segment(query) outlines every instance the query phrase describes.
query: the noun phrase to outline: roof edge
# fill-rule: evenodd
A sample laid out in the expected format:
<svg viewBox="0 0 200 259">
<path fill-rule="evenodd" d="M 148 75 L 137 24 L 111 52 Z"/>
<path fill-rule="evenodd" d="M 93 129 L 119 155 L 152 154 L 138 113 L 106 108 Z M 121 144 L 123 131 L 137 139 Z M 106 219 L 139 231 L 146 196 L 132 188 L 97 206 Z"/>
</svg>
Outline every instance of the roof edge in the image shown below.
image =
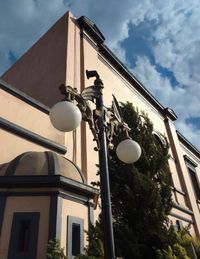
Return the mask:
<svg viewBox="0 0 200 259">
<path fill-rule="evenodd" d="M 174 121 L 178 118 L 177 117 L 173 110 L 169 108 L 164 107 L 149 91 L 126 67 L 115 55 L 108 47 L 103 44 L 100 46 L 99 47 L 99 52 L 109 60 L 120 72 L 124 77 L 127 81 L 129 81 L 133 86 L 134 84 L 135 89 L 150 102 L 164 117 L 168 116 L 172 121 Z"/>
<path fill-rule="evenodd" d="M 176 130 L 179 141 L 184 145 L 192 152 L 200 159 L 200 151 L 183 136 L 180 132 Z"/>
<path fill-rule="evenodd" d="M 135 89 L 151 103 L 164 117 L 166 116 L 170 118 L 173 122 L 174 121 L 178 118 L 172 109 L 166 108 L 151 94 L 147 89 L 126 67 L 116 56 L 108 47 L 104 44 L 105 38 L 94 22 L 93 22 L 88 18 L 85 16 L 81 16 L 81 17 L 77 19 L 77 22 L 80 27 L 86 31 L 89 35 L 96 43 L 97 44 L 99 53 L 103 55 L 116 69 L 120 71 L 120 72 L 124 77 L 129 82 L 134 85 Z"/>
<path fill-rule="evenodd" d="M 94 39 L 97 44 L 98 45 L 102 44 L 104 42 L 105 38 L 102 33 L 93 21 L 92 22 L 89 18 L 85 16 L 81 16 L 81 17 L 77 19 L 77 22 L 80 27 L 87 31 L 87 33 Z"/>
</svg>

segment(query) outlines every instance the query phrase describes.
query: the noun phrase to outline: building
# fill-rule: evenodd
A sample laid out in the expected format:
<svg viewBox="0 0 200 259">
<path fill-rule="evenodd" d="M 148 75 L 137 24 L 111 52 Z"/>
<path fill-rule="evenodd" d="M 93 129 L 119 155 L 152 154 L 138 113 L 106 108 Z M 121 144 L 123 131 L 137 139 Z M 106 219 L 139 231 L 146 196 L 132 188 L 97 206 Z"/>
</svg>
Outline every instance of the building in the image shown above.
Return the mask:
<svg viewBox="0 0 200 259">
<path fill-rule="evenodd" d="M 76 87 L 80 93 L 84 88 L 93 83 L 93 79 L 87 80 L 85 74 L 86 69 L 91 70 L 97 70 L 104 82 L 104 101 L 106 106 L 110 106 L 113 92 L 118 100 L 132 102 L 138 109 L 146 112 L 153 123 L 155 131 L 166 135 L 170 145 L 170 156 L 169 163 L 172 174 L 172 185 L 174 204 L 170 217 L 178 227 L 191 225 L 191 233 L 200 236 L 200 194 L 199 183 L 200 163 L 200 152 L 176 130 L 174 122 L 177 118 L 176 114 L 169 108 L 163 107 L 151 94 L 126 68 L 104 44 L 104 37 L 95 24 L 86 17 L 75 18 L 69 11 L 6 72 L 2 75 L 0 83 L 0 104 L 1 108 L 0 129 L 1 152 L 0 159 L 0 186 L 1 190 L 0 203 L 0 231 L 1 235 L 0 246 L 0 259 L 15 258 L 16 251 L 23 252 L 31 258 L 45 258 L 46 245 L 49 239 L 56 237 L 61 240 L 61 247 L 65 247 L 69 257 L 81 251 L 86 241 L 83 235 L 83 229 L 87 229 L 89 220 L 97 219 L 98 209 L 95 210 L 99 192 L 89 184 L 96 179 L 98 155 L 94 150 L 95 144 L 91 133 L 87 125 L 82 123 L 81 127 L 72 133 L 65 134 L 54 129 L 50 123 L 48 114 L 50 107 L 61 99 L 58 87 L 62 83 Z M 26 236 L 28 232 L 33 244 L 30 251 Z M 21 244 L 16 240 L 22 240 Z"/>
</svg>

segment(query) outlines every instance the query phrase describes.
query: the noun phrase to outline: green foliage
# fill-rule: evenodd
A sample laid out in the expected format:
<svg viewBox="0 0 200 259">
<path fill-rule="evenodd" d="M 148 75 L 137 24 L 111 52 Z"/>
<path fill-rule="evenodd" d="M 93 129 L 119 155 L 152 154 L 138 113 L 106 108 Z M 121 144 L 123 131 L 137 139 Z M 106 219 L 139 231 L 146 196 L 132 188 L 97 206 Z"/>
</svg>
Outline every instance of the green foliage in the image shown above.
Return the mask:
<svg viewBox="0 0 200 259">
<path fill-rule="evenodd" d="M 200 258 L 200 240 L 195 237 L 193 237 L 192 242 L 193 245 L 196 252 L 198 258 Z"/>
<path fill-rule="evenodd" d="M 123 119 L 128 124 L 131 129 L 130 134 L 131 138 L 138 142 L 142 149 L 142 153 L 141 157 L 135 164 L 129 165 L 123 163 L 117 158 L 115 150 L 109 151 L 109 166 L 111 193 L 114 232 L 116 256 L 125 259 L 130 259 L 134 258 L 139 259 L 189 259 L 186 249 L 191 243 L 200 250 L 200 242 L 192 239 L 187 230 L 176 232 L 169 222 L 168 216 L 172 206 L 171 189 L 170 185 L 171 175 L 168 164 L 168 146 L 163 147 L 153 133 L 153 125 L 146 114 L 140 114 L 134 108 L 131 103 L 122 104 Z M 100 220 L 95 227 L 91 226 L 88 235 L 89 244 L 87 248 L 85 257 L 80 257 L 93 259 L 98 258 L 103 258 L 102 225 Z M 114 139 L 115 148 L 121 140 L 117 135 Z M 166 137 L 162 136 L 163 140 Z"/>
<path fill-rule="evenodd" d="M 100 259 L 104 258 L 104 252 L 102 238 L 102 233 L 101 229 L 100 224 L 99 222 L 96 222 L 96 226 L 93 226 L 91 223 L 87 233 L 87 237 L 88 245 L 85 250 L 85 255 L 81 255 L 76 257 L 78 259 Z"/>
<path fill-rule="evenodd" d="M 185 228 L 181 229 L 182 230 L 176 232 L 176 240 L 177 238 L 176 242 L 184 246 L 188 246 L 189 245 L 193 242 L 193 238 L 189 233 L 188 229 L 186 228 Z"/>
<path fill-rule="evenodd" d="M 116 255 L 127 259 L 136 258 L 156 258 L 156 250 L 165 247 L 168 230 L 167 226 L 168 220 L 168 215 L 171 209 L 172 205 L 170 182 L 171 175 L 169 171 L 167 149 L 163 151 L 163 148 L 157 141 L 153 134 L 153 126 L 146 114 L 139 114 L 133 107 L 131 103 L 122 104 L 122 109 L 124 121 L 128 124 L 131 129 L 130 134 L 131 138 L 138 142 L 142 148 L 142 155 L 138 162 L 132 165 L 125 164 L 119 161 L 114 151 L 110 152 L 109 167 L 111 190 L 112 209 L 114 222 L 114 231 L 116 250 Z M 115 147 L 120 140 L 117 136 L 115 140 Z"/>
<path fill-rule="evenodd" d="M 169 245 L 167 249 L 162 251 L 158 251 L 158 258 L 161 259 L 189 259 L 191 258 L 187 256 L 187 253 L 185 248 L 179 244 L 174 244 L 172 247 L 170 246 Z"/>
<path fill-rule="evenodd" d="M 157 255 L 159 259 L 174 259 L 178 258 L 173 254 L 173 251 L 170 245 L 169 247 L 168 245 L 167 249 L 162 251 L 160 250 L 157 251 Z"/>
<path fill-rule="evenodd" d="M 46 254 L 48 259 L 67 259 L 67 258 L 64 254 L 64 248 L 61 248 L 60 245 L 60 241 L 56 239 L 52 240 L 49 240 L 49 241 L 47 245 L 47 252 Z"/>
<path fill-rule="evenodd" d="M 185 228 L 180 231 L 175 231 L 173 227 L 174 226 L 171 226 L 168 233 L 169 238 L 168 242 L 169 246 L 168 245 L 167 249 L 160 250 L 156 251 L 158 252 L 158 258 L 163 259 L 169 259 L 173 258 L 182 259 L 190 259 L 190 258 L 187 254 L 187 247 L 191 246 L 192 242 L 193 244 L 193 239 L 190 235 L 187 229 Z"/>
<path fill-rule="evenodd" d="M 191 236 L 189 233 L 188 229 L 186 228 L 182 229 L 181 231 L 177 232 L 177 243 L 181 244 L 181 245 L 187 249 L 187 247 L 191 246 L 191 245 L 193 246 L 195 251 L 198 258 L 200 258 L 200 240 L 196 237 Z"/>
<path fill-rule="evenodd" d="M 168 237 L 169 237 L 168 242 L 169 246 L 165 249 L 156 251 L 158 252 L 158 258 L 161 259 L 165 258 L 168 259 L 174 258 L 181 259 L 188 259 L 190 258 L 187 253 L 188 250 L 192 245 L 196 253 L 198 259 L 199 257 L 200 259 L 200 240 L 197 238 L 190 235 L 188 227 L 183 229 L 179 231 L 175 231 L 173 227 L 172 225 L 169 229 L 168 233 L 169 233 Z"/>
<path fill-rule="evenodd" d="M 173 247 L 174 254 L 175 254 L 178 259 L 191 259 L 187 256 L 187 252 L 186 250 L 182 245 L 178 244 L 174 244 Z"/>
</svg>

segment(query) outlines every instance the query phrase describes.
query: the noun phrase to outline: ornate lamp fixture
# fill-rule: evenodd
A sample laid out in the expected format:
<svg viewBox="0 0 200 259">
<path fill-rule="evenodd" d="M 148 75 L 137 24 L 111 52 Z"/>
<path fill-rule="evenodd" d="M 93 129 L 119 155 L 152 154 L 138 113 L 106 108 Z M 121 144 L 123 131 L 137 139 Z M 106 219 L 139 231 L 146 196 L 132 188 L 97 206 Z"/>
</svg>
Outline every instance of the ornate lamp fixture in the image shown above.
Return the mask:
<svg viewBox="0 0 200 259">
<path fill-rule="evenodd" d="M 53 106 L 50 112 L 50 119 L 54 127 L 61 131 L 68 132 L 77 128 L 81 122 L 82 119 L 87 122 L 88 122 L 90 129 L 97 144 L 96 149 L 99 153 L 100 180 L 101 192 L 102 210 L 104 230 L 104 243 L 105 259 L 115 259 L 114 240 L 113 234 L 112 217 L 110 195 L 109 174 L 108 169 L 107 150 L 113 148 L 112 140 L 114 136 L 119 136 L 122 140 L 118 145 L 116 149 L 116 154 L 121 161 L 125 163 L 133 163 L 137 161 L 141 154 L 141 149 L 138 143 L 134 141 L 129 137 L 128 133 L 130 130 L 127 124 L 123 120 L 118 102 L 113 94 L 112 109 L 105 108 L 103 104 L 103 83 L 98 74 L 97 71 L 86 71 L 87 78 L 96 77 L 93 85 L 84 89 L 81 94 L 78 93 L 76 88 L 70 86 L 60 85 L 60 92 L 66 97 L 61 101 Z M 96 104 L 96 109 L 91 109 L 89 101 L 90 101 Z M 77 101 L 77 106 L 72 102 Z"/>
</svg>

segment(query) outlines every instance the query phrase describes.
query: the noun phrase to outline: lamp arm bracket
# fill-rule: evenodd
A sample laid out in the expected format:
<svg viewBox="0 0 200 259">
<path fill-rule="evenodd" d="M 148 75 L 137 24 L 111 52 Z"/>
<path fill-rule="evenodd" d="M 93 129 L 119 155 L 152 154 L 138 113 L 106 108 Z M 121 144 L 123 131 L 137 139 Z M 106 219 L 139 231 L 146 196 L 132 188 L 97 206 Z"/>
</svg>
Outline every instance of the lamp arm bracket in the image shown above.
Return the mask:
<svg viewBox="0 0 200 259">
<path fill-rule="evenodd" d="M 107 108 L 105 113 L 106 117 L 106 122 L 107 120 L 106 127 L 106 135 L 108 146 L 108 148 L 113 148 L 113 138 L 116 137 L 120 138 L 120 140 L 124 140 L 125 139 L 130 138 L 129 133 L 131 129 L 129 127 L 127 123 L 125 123 L 122 117 L 122 113 L 118 102 L 115 96 L 113 95 L 112 107 L 111 108 Z"/>
<path fill-rule="evenodd" d="M 119 104 L 117 100 L 113 94 L 112 109 L 105 108 L 103 112 L 96 109 L 91 109 L 89 101 L 94 103 L 102 95 L 103 83 L 95 71 L 90 71 L 86 73 L 88 73 L 88 77 L 96 77 L 94 85 L 88 87 L 83 90 L 81 94 L 78 93 L 77 88 L 72 88 L 70 85 L 66 86 L 63 84 L 59 87 L 61 94 L 65 96 L 64 100 L 71 101 L 76 101 L 77 105 L 80 110 L 82 114 L 82 119 L 87 122 L 91 131 L 93 136 L 93 140 L 98 144 L 95 150 L 99 150 L 99 142 L 98 138 L 99 128 L 103 126 L 105 130 L 108 148 L 109 149 L 113 149 L 113 139 L 115 136 L 123 139 L 130 138 L 128 132 L 129 134 L 130 129 L 127 124 L 123 121 L 122 114 Z M 100 126 L 99 119 L 100 117 L 103 118 L 103 124 Z"/>
<path fill-rule="evenodd" d="M 81 95 L 85 100 L 89 100 L 90 101 L 95 102 L 95 100 L 99 98 L 102 94 L 102 90 L 101 88 L 94 85 L 89 87 L 88 87 L 83 90 L 81 94 Z"/>
</svg>

